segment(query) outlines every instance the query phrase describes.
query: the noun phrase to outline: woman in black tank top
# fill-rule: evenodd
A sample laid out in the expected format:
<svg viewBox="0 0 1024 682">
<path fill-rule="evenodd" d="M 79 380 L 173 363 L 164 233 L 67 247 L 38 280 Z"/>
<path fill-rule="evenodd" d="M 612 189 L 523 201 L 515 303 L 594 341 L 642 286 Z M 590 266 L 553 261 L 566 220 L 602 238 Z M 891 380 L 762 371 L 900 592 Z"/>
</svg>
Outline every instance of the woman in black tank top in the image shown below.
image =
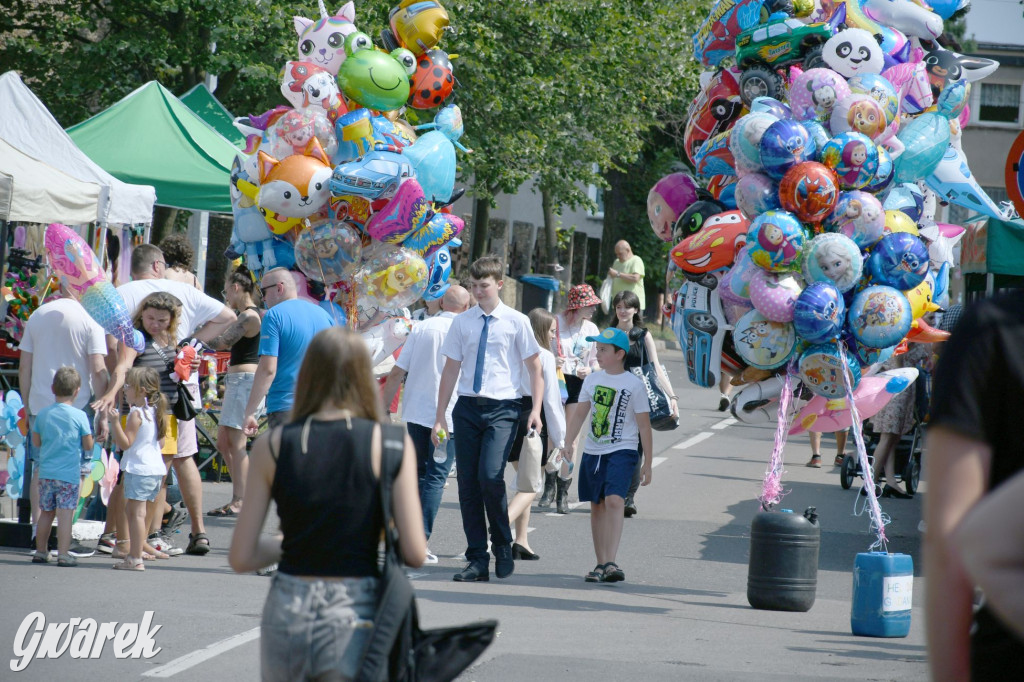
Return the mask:
<svg viewBox="0 0 1024 682">
<path fill-rule="evenodd" d="M 415 451 L 407 435 L 404 439 L 404 455 L 397 471 L 381 472 L 380 396 L 372 376 L 370 356 L 360 336 L 343 328 L 333 327 L 318 333 L 310 343 L 297 378 L 294 405 L 290 423 L 263 434 L 253 445 L 248 486 L 229 553 L 229 563 L 236 572 L 249 572 L 280 562 L 263 613 L 261 636 L 261 671 L 263 680 L 292 680 L 324 677 L 348 679 L 355 676 L 377 603 L 379 585 L 378 552 L 383 526 L 377 477 L 384 475 L 392 480 L 393 515 L 399 534 L 399 549 L 407 564 L 416 568 L 422 564 L 427 550 L 418 491 Z M 282 534 L 271 536 L 262 534 L 271 499 L 275 501 Z"/>
<path fill-rule="evenodd" d="M 231 354 L 229 369 L 223 378 L 224 391 L 218 423 L 217 448 L 229 469 L 233 492 L 231 501 L 225 505 L 207 512 L 208 516 L 236 516 L 240 511 L 248 472 L 247 441 L 243 428 L 244 413 L 253 385 L 259 357 L 261 318 L 255 299 L 258 295 L 255 282 L 249 270 L 243 264 L 228 275 L 222 294 L 227 305 L 237 312 L 237 321 L 209 345 L 219 350 L 230 348 Z"/>
</svg>

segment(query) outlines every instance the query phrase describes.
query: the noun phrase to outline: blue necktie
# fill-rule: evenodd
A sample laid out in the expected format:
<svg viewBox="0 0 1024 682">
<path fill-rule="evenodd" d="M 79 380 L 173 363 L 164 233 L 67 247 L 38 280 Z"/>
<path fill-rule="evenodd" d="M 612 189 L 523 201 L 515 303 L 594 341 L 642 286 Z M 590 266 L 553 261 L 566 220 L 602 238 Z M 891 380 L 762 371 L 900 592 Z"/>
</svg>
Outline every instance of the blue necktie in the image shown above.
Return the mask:
<svg viewBox="0 0 1024 682">
<path fill-rule="evenodd" d="M 473 391 L 478 394 L 481 390 L 484 365 L 486 353 L 486 347 L 488 336 L 489 323 L 491 319 L 491 315 L 483 315 L 484 322 L 480 336 L 478 345 L 474 378 L 473 383 Z"/>
</svg>

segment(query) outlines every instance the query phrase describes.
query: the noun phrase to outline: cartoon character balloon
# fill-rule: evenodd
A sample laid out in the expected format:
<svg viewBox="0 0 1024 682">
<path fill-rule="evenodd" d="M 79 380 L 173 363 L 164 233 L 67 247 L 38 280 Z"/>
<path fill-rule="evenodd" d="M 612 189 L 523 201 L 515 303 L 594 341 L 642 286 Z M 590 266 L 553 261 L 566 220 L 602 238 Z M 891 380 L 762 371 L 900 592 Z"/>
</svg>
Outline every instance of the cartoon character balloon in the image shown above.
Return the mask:
<svg viewBox="0 0 1024 682">
<path fill-rule="evenodd" d="M 779 180 L 791 167 L 814 158 L 816 150 L 815 144 L 806 128 L 798 122 L 791 119 L 784 119 L 771 124 L 761 138 L 759 147 L 761 164 L 766 174 Z"/>
<path fill-rule="evenodd" d="M 647 213 L 651 227 L 657 237 L 663 241 L 671 242 L 673 238 L 673 226 L 686 209 L 698 199 L 698 185 L 692 177 L 685 173 L 673 173 L 660 179 L 650 191 L 647 198 Z"/>
<path fill-rule="evenodd" d="M 404 105 L 410 94 L 410 76 L 416 72 L 417 61 L 413 53 L 404 48 L 397 48 L 389 54 L 376 50 L 367 34 L 357 31 L 345 38 L 345 51 L 347 56 L 338 73 L 338 81 L 345 95 L 362 106 L 380 111 L 392 111 Z"/>
<path fill-rule="evenodd" d="M 857 284 L 862 275 L 863 263 L 858 245 L 850 238 L 842 234 L 826 233 L 814 237 L 805 248 L 805 257 L 802 270 L 804 278 L 807 282 L 830 282 L 841 292 L 849 291 Z"/>
<path fill-rule="evenodd" d="M 298 35 L 297 50 L 300 59 L 309 61 L 327 70 L 332 76 L 336 76 L 345 58 L 344 43 L 346 36 L 356 31 L 354 24 L 355 18 L 354 2 L 345 3 L 333 16 L 329 14 L 322 0 L 318 0 L 321 17 L 316 21 L 298 16 L 294 16 L 294 26 Z"/>
<path fill-rule="evenodd" d="M 873 249 L 868 260 L 868 269 L 874 282 L 890 286 L 903 291 L 913 289 L 923 282 L 928 273 L 929 257 L 927 248 L 918 237 L 904 232 L 897 232 L 885 235 Z"/>
<path fill-rule="evenodd" d="M 834 209 L 824 221 L 824 228 L 829 232 L 839 233 L 851 239 L 862 249 L 868 249 L 883 237 L 885 225 L 885 213 L 879 200 L 870 193 L 858 190 L 840 193 L 839 199 Z"/>
<path fill-rule="evenodd" d="M 826 64 L 833 70 L 847 78 L 867 73 L 880 74 L 885 66 L 885 61 L 882 49 L 870 31 L 858 28 L 848 28 L 834 34 L 824 45 L 822 56 Z"/>
<path fill-rule="evenodd" d="M 749 173 L 739 178 L 735 186 L 734 197 L 738 209 L 742 211 L 747 217 L 754 217 L 767 211 L 777 209 L 781 206 L 776 185 L 774 181 L 766 175 L 759 173 Z"/>
<path fill-rule="evenodd" d="M 832 111 L 829 123 L 833 134 L 850 131 L 862 133 L 874 141 L 882 136 L 886 131 L 889 122 L 886 118 L 886 114 L 881 104 L 868 94 L 851 94 L 838 103 Z"/>
<path fill-rule="evenodd" d="M 751 260 L 758 266 L 771 272 L 781 272 L 794 269 L 798 266 L 805 239 L 805 232 L 799 220 L 793 214 L 783 211 L 769 211 L 754 219 L 748 232 L 747 247 Z"/>
<path fill-rule="evenodd" d="M 822 343 L 836 339 L 839 335 L 845 320 L 845 305 L 842 295 L 835 285 L 827 281 L 816 281 L 808 284 L 798 297 L 795 303 L 793 313 L 793 324 L 798 336 L 811 343 Z"/>
<path fill-rule="evenodd" d="M 758 268 L 751 278 L 750 289 L 750 300 L 755 309 L 771 321 L 780 322 L 792 322 L 794 317 L 794 306 L 804 287 L 798 276 L 790 273 L 785 273 L 777 275 Z"/>
<path fill-rule="evenodd" d="M 360 261 L 362 246 L 360 235 L 354 227 L 345 223 L 334 224 L 328 221 L 320 221 L 300 233 L 295 243 L 296 264 L 309 279 L 328 284 L 333 284 L 349 278 Z"/>
<path fill-rule="evenodd" d="M 902 292 L 890 286 L 874 285 L 866 288 L 855 295 L 848 309 L 848 327 L 858 342 L 873 348 L 884 348 L 895 345 L 909 332 L 912 323 L 910 302 Z"/>
<path fill-rule="evenodd" d="M 420 297 L 426 289 L 428 269 L 424 259 L 410 250 L 387 244 L 379 243 L 364 251 L 362 264 L 355 276 L 360 285 L 362 297 L 370 304 L 383 308 L 398 308 L 407 306 Z"/>
<path fill-rule="evenodd" d="M 825 68 L 812 68 L 797 75 L 791 83 L 789 97 L 794 116 L 799 120 L 814 119 L 827 121 L 837 103 L 851 94 L 851 90 L 844 78 L 833 70 Z"/>
<path fill-rule="evenodd" d="M 783 177 L 779 184 L 779 195 L 782 208 L 792 212 L 805 222 L 818 223 L 832 211 L 838 199 L 839 190 L 837 177 L 831 169 L 817 162 L 809 161 L 794 165 Z"/>
<path fill-rule="evenodd" d="M 843 132 L 832 138 L 821 151 L 820 162 L 835 171 L 839 179 L 840 187 L 847 190 L 863 188 L 874 178 L 878 165 L 878 149 L 872 140 L 864 134 L 856 132 Z"/>
<path fill-rule="evenodd" d="M 797 339 L 793 324 L 771 321 L 755 309 L 744 315 L 737 321 L 733 335 L 733 339 L 737 352 L 744 361 L 755 368 L 768 370 L 782 366 L 792 354 L 796 346 Z"/>
<path fill-rule="evenodd" d="M 814 394 L 830 399 L 838 398 L 846 394 L 842 365 L 838 347 L 833 343 L 812 346 L 801 354 L 798 366 L 801 379 Z M 846 359 L 851 374 L 849 378 L 852 389 L 856 389 L 861 379 L 861 371 L 860 364 L 852 354 L 846 353 Z"/>
</svg>

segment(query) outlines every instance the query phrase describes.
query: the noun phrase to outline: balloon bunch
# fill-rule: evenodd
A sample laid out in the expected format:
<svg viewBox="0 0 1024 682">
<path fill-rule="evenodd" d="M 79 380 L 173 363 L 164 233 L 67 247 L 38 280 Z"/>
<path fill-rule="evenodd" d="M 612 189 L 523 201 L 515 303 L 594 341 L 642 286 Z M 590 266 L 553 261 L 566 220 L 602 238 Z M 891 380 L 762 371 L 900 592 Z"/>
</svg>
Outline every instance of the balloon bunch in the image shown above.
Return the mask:
<svg viewBox="0 0 1024 682">
<path fill-rule="evenodd" d="M 24 327 L 31 313 L 41 305 L 59 297 L 58 283 L 47 275 L 41 258 L 29 259 L 26 252 L 15 249 L 11 252 L 8 262 L 8 268 L 2 285 L 3 307 L 6 311 L 3 317 L 2 330 L 15 342 L 21 341 L 24 331 Z"/>
<path fill-rule="evenodd" d="M 369 35 L 356 29 L 353 2 L 330 16 L 321 0 L 319 21 L 296 17 L 297 58 L 285 64 L 280 91 L 290 105 L 235 121 L 248 136 L 250 156 L 233 164 L 231 193 L 236 225 L 231 253 L 245 256 L 249 269 L 257 273 L 274 266 L 296 268 L 304 278 L 324 286 L 328 297 L 343 307 L 349 320 L 369 326 L 422 297 L 438 298 L 447 288 L 451 249 L 462 243 L 456 239 L 465 224 L 445 208 L 462 194 L 455 190 L 456 148 L 467 151 L 459 142 L 464 130 L 460 108 L 447 102 L 455 85 L 450 56 L 436 46 L 449 22 L 447 11 L 439 4 L 404 0 L 390 12 L 390 27 L 380 34 L 387 51 L 375 46 Z M 406 108 L 424 111 L 438 109 L 431 123 L 413 126 L 401 117 Z"/>
<path fill-rule="evenodd" d="M 997 217 L 1005 214 L 973 180 L 960 145 L 960 126 L 966 121 L 970 84 L 996 70 L 997 62 L 960 55 L 937 46 L 943 20 L 966 3 L 947 2 L 933 12 L 910 0 L 847 0 L 828 4 L 788 0 L 718 0 L 693 38 L 696 58 L 714 70 L 701 77 L 701 91 L 690 106 L 683 147 L 696 173 L 675 173 L 659 180 L 648 196 L 648 213 L 654 233 L 673 244 L 668 282 L 673 329 L 684 347 L 689 379 L 702 387 L 717 386 L 720 368 L 736 372 L 746 387 L 733 400 L 733 414 L 743 420 L 767 420 L 787 383 L 776 377 L 791 368 L 792 376 L 817 397 L 802 408 L 792 430 L 834 430 L 851 418 L 843 400 L 855 400 L 862 413 L 872 414 L 913 380 L 904 373 L 885 373 L 861 390 L 857 387 L 906 341 L 935 341 L 944 338 L 922 319 L 946 295 L 951 245 L 962 228 L 934 223 L 938 198 Z"/>
<path fill-rule="evenodd" d="M 9 449 L 6 467 L 2 474 L 0 484 L 4 486 L 7 495 L 13 499 L 21 497 L 23 488 L 24 458 L 25 454 L 24 443 L 28 433 L 28 423 L 26 410 L 21 397 L 17 391 L 8 391 L 0 405 L 0 439 Z"/>
</svg>

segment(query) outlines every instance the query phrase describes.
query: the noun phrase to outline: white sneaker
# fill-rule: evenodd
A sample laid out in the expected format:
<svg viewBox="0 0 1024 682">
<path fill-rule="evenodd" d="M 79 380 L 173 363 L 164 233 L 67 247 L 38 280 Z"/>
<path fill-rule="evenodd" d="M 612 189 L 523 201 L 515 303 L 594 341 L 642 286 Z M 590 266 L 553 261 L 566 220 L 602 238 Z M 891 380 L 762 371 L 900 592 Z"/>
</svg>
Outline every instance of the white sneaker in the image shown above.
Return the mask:
<svg viewBox="0 0 1024 682">
<path fill-rule="evenodd" d="M 425 559 L 423 563 L 426 565 L 433 565 L 438 563 L 438 557 L 434 554 L 427 547 L 426 555 Z"/>
<path fill-rule="evenodd" d="M 151 535 L 147 541 L 153 548 L 170 556 L 177 556 L 184 553 L 183 549 L 175 546 L 162 536 L 160 535 Z"/>
</svg>

